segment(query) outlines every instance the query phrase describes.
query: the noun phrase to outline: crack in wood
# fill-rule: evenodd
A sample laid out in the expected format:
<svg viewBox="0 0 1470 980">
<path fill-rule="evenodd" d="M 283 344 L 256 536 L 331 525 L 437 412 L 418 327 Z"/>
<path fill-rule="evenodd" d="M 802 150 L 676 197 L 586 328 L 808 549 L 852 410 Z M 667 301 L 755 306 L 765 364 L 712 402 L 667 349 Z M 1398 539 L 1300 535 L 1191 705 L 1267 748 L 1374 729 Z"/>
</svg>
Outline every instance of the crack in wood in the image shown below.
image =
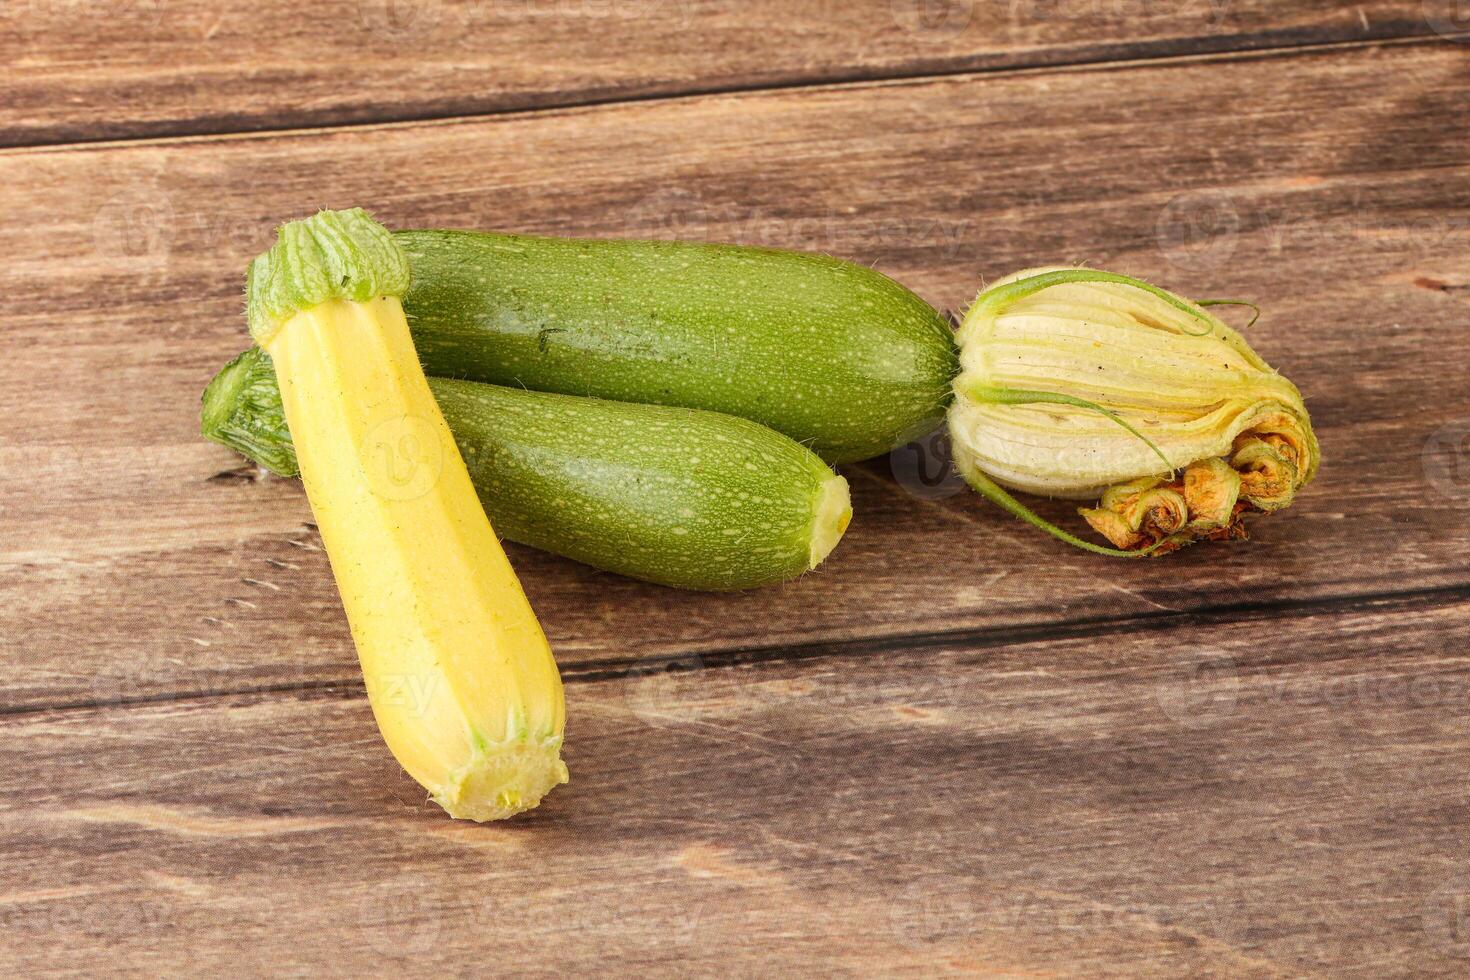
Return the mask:
<svg viewBox="0 0 1470 980">
<path fill-rule="evenodd" d="M 927 632 L 886 637 L 736 647 L 705 653 L 684 651 L 640 657 L 593 660 L 562 667 L 563 682 L 569 685 L 617 681 L 663 671 L 710 670 L 833 659 L 856 660 L 902 652 L 957 648 L 972 652 L 991 651 L 1033 643 L 1101 637 L 1121 633 L 1159 632 L 1189 626 L 1213 626 L 1273 620 L 1285 615 L 1308 616 L 1372 611 L 1389 614 L 1470 604 L 1470 584 L 1396 592 L 1297 600 L 1224 604 L 1186 612 L 1151 611 L 1118 617 L 1099 617 L 1048 624 Z M 116 710 L 173 703 L 280 694 L 308 694 L 354 700 L 367 694 L 360 676 L 285 684 L 170 692 L 111 700 L 105 704 L 84 700 L 0 707 L 0 719 L 79 711 Z"/>
<path fill-rule="evenodd" d="M 808 89 L 815 90 L 891 83 L 922 82 L 969 76 L 1000 77 L 1039 73 L 1232 59 L 1289 56 L 1295 54 L 1407 44 L 1431 44 L 1470 39 L 1470 32 L 1446 36 L 1422 22 L 1384 21 L 1370 37 L 1322 39 L 1319 29 L 1257 32 L 1216 38 L 1196 36 L 1130 44 L 1105 44 L 1078 55 L 1049 57 L 1044 49 L 1031 60 L 1008 61 L 1005 56 L 972 56 L 947 67 L 921 61 L 910 69 L 837 71 L 822 75 L 769 78 L 741 83 L 698 85 L 678 90 L 633 91 L 604 95 L 589 93 L 580 98 L 490 106 L 468 100 L 422 111 L 374 114 L 346 110 L 321 116 L 284 112 L 247 127 L 236 113 L 218 117 L 203 116 L 191 123 L 180 120 L 137 125 L 134 131 L 91 136 L 81 127 L 58 127 L 55 137 L 28 139 L 0 128 L 0 150 L 159 142 L 184 138 L 288 135 L 305 130 L 350 130 L 397 125 L 526 116 L 638 104 Z"/>
</svg>

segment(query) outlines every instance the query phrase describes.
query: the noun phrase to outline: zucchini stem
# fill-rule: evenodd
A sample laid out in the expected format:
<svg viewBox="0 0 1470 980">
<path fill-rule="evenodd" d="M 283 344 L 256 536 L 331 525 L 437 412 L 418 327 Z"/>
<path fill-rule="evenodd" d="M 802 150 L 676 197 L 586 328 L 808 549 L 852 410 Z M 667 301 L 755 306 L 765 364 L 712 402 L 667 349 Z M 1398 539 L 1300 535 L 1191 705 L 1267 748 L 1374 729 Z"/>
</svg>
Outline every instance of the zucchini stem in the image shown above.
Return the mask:
<svg viewBox="0 0 1470 980">
<path fill-rule="evenodd" d="M 1027 507 L 978 469 L 964 464 L 957 460 L 961 474 L 970 486 L 988 500 L 1030 525 L 1061 541 L 1088 552 L 1109 557 L 1136 558 L 1147 556 L 1166 542 L 1160 541 L 1147 548 L 1135 550 L 1124 550 L 1102 546 L 1077 537 L 1043 518 Z"/>
</svg>

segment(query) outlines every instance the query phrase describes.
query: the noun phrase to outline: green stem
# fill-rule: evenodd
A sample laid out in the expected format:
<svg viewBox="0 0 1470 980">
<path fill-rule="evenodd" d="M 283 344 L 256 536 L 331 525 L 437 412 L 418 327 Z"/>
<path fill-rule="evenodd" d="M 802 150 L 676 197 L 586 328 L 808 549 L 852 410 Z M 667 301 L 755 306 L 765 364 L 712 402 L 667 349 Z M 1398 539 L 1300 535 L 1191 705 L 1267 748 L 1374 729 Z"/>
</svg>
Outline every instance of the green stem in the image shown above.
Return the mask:
<svg viewBox="0 0 1470 980">
<path fill-rule="evenodd" d="M 1166 538 L 1144 549 L 1129 551 L 1098 545 L 1075 536 L 1046 520 L 1016 499 L 1009 493 L 976 468 L 964 467 L 962 473 L 967 482 L 979 494 L 1021 520 L 1059 540 L 1091 553 L 1112 557 L 1135 558 L 1146 556 L 1166 543 Z"/>
<path fill-rule="evenodd" d="M 313 217 L 284 224 L 278 230 L 276 244 L 253 260 L 246 271 L 247 320 L 252 337 L 264 347 L 284 322 L 297 313 L 333 300 L 364 302 L 383 296 L 403 297 L 411 280 L 407 257 L 390 233 L 360 208 L 338 211 L 320 211 Z"/>
<path fill-rule="evenodd" d="M 1168 469 L 1171 480 L 1176 476 L 1176 468 L 1156 444 L 1116 413 L 1096 403 L 1068 395 L 1048 392 L 987 386 L 973 382 L 961 378 L 956 387 L 963 385 L 964 394 L 977 401 L 994 404 L 1020 405 L 1040 403 L 1059 404 L 1095 411 L 1116 423 L 1151 448 Z"/>
<path fill-rule="evenodd" d="M 1208 307 L 1220 305 L 1233 305 L 1250 307 L 1254 312 L 1253 317 L 1243 329 L 1248 330 L 1258 321 L 1261 315 L 1261 308 L 1253 302 L 1234 299 L 1204 299 L 1195 301 L 1199 307 Z"/>
</svg>

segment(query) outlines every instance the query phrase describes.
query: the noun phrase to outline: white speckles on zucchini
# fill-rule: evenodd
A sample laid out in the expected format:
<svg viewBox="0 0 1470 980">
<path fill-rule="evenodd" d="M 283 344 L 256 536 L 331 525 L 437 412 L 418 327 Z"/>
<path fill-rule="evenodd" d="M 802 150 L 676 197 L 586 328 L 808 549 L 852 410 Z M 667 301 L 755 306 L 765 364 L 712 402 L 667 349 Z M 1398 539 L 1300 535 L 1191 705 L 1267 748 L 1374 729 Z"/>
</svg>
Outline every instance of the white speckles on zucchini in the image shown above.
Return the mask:
<svg viewBox="0 0 1470 980">
<path fill-rule="evenodd" d="M 773 584 L 812 569 L 832 551 L 851 517 L 846 481 L 802 445 L 754 422 L 712 412 L 582 398 L 430 377 L 429 383 L 495 530 L 506 538 L 629 576 L 666 585 L 707 590 L 739 590 Z M 269 357 L 254 347 L 223 369 L 205 393 L 204 434 L 285 475 L 295 475 L 296 465 Z"/>
<path fill-rule="evenodd" d="M 409 257 L 414 279 L 404 302 L 428 374 L 622 401 L 709 409 L 758 421 L 799 441 L 831 463 L 872 458 L 932 429 L 942 417 L 958 362 L 951 332 L 943 317 L 902 285 L 866 267 L 824 256 L 739 246 L 617 240 L 595 241 L 448 231 L 406 231 L 394 235 Z"/>
</svg>

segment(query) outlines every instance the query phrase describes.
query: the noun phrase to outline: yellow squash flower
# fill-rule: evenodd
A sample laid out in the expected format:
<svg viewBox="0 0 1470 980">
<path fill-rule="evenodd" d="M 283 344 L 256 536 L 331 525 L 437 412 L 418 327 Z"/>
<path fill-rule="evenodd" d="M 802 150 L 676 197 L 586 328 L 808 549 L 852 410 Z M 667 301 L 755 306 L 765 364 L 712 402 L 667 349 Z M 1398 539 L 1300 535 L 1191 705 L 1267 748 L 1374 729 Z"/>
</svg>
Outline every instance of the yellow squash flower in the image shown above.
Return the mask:
<svg viewBox="0 0 1470 980">
<path fill-rule="evenodd" d="M 958 330 L 962 361 L 948 422 L 957 467 L 973 488 L 1017 516 L 1076 546 L 1107 555 L 1162 554 L 1202 539 L 1244 538 L 1243 515 L 1283 509 L 1315 474 L 1321 454 L 1299 389 L 1258 356 L 1244 339 L 1206 309 L 1227 301 L 1191 302 L 1136 279 L 1086 268 L 1029 269 L 1001 280 L 978 297 Z M 1097 503 L 1079 512 L 1114 548 L 1080 540 L 1034 514 L 1003 488 Z"/>
</svg>

